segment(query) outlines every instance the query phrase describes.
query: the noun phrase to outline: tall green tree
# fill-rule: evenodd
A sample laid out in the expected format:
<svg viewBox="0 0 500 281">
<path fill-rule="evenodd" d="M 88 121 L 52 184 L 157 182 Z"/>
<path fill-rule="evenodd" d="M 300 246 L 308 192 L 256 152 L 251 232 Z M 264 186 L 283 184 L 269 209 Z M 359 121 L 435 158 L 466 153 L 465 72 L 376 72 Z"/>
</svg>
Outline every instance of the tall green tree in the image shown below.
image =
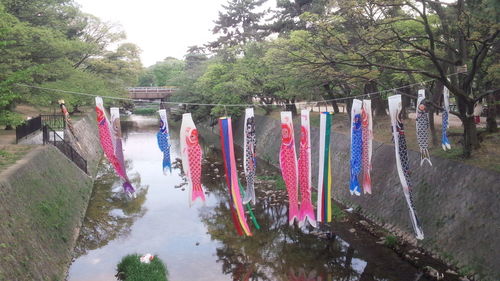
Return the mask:
<svg viewBox="0 0 500 281">
<path fill-rule="evenodd" d="M 140 51 L 137 46 L 127 43 L 119 44 L 116 50 L 109 50 L 110 44 L 124 38 L 124 34 L 113 26 L 100 20 L 94 16 L 82 13 L 73 1 L 38 1 L 17 1 L 5 0 L 0 2 L 0 124 L 12 127 L 22 121 L 14 110 L 17 103 L 25 102 L 41 105 L 53 104 L 62 96 L 68 101 L 74 101 L 74 105 L 67 103 L 70 108 L 89 103 L 93 100 L 88 97 L 71 97 L 67 94 L 19 86 L 22 83 L 45 87 L 52 87 L 69 91 L 83 91 L 111 95 L 125 95 L 124 87 L 135 85 L 142 66 L 138 56 Z M 99 89 L 90 87 L 90 85 L 100 85 Z"/>
<path fill-rule="evenodd" d="M 262 9 L 262 5 L 268 0 L 229 0 L 223 7 L 224 11 L 219 12 L 218 18 L 215 22 L 215 26 L 212 30 L 214 34 L 218 34 L 219 38 L 212 42 L 208 43 L 208 47 L 213 50 L 220 50 L 225 48 L 239 46 L 251 41 L 259 41 L 263 39 L 269 34 L 263 26 L 264 26 L 263 20 L 268 11 Z"/>
</svg>

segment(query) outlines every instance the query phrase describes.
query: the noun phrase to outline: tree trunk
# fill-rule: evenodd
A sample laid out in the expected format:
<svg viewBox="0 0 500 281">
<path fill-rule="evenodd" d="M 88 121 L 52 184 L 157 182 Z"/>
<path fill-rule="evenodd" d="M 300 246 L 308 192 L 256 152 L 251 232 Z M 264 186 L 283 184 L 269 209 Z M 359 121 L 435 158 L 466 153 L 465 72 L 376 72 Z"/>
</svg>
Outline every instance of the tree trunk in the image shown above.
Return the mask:
<svg viewBox="0 0 500 281">
<path fill-rule="evenodd" d="M 352 102 L 353 104 L 352 99 L 348 99 L 347 101 L 346 99 L 346 110 L 349 117 L 349 121 L 351 117 Z M 350 121 L 349 122 L 350 124 Z"/>
<path fill-rule="evenodd" d="M 327 99 L 332 99 L 336 98 L 336 97 L 330 84 L 331 83 L 325 83 L 323 86 L 323 87 L 327 93 Z M 334 113 L 339 113 L 340 111 L 338 105 L 336 101 L 331 101 L 330 104 L 332 105 Z"/>
<path fill-rule="evenodd" d="M 387 115 L 386 108 L 386 104 L 382 99 L 379 94 L 377 94 L 371 96 L 372 104 L 373 111 L 375 116 L 385 116 Z M 374 80 L 364 84 L 364 93 L 367 94 L 373 93 L 379 91 Z"/>
<path fill-rule="evenodd" d="M 411 104 L 412 98 L 408 95 L 412 95 L 412 88 L 410 87 L 406 87 L 401 90 L 407 95 L 402 95 L 402 115 L 403 119 L 408 119 L 408 110 L 411 106 Z"/>
<path fill-rule="evenodd" d="M 336 101 L 332 101 L 330 102 L 333 108 L 334 113 L 340 113 L 340 111 L 338 105 Z"/>
<path fill-rule="evenodd" d="M 443 84 L 438 81 L 436 81 L 431 89 L 430 94 L 429 100 L 433 105 L 429 104 L 428 106 L 429 110 L 429 122 L 432 140 L 432 144 L 435 145 L 433 146 L 438 145 L 438 139 L 434 121 L 434 117 L 436 112 L 439 111 L 434 105 L 440 104 L 439 103 L 439 102 L 442 96 L 443 88 Z"/>
<path fill-rule="evenodd" d="M 272 105 L 274 101 L 274 98 L 268 98 L 262 97 L 261 100 L 263 103 L 264 104 L 268 105 Z M 268 115 L 272 112 L 272 106 L 263 106 L 264 111 L 265 109 L 265 113 L 266 117 Z"/>
<path fill-rule="evenodd" d="M 295 103 L 295 99 L 290 99 L 292 100 L 286 100 L 286 104 L 287 103 L 285 107 L 286 111 L 291 111 L 293 116 L 298 114 L 297 112 L 297 108 Z"/>
<path fill-rule="evenodd" d="M 464 129 L 463 140 L 463 156 L 466 158 L 471 158 L 472 150 L 479 148 L 479 143 L 478 141 L 476 125 L 474 121 L 473 110 L 474 106 L 474 102 L 467 101 L 461 96 L 456 96 L 458 108 L 463 125 Z"/>
<path fill-rule="evenodd" d="M 463 156 L 466 158 L 470 158 L 472 153 L 472 149 L 477 149 L 479 146 L 477 135 L 477 131 L 473 116 L 469 116 L 464 118 L 463 122 L 464 130 Z"/>
<path fill-rule="evenodd" d="M 486 122 L 487 120 L 487 129 L 486 127 L 487 132 L 492 133 L 497 132 L 498 130 L 496 119 L 497 113 L 495 97 L 492 93 L 486 97 L 488 108 L 487 117 Z"/>
<path fill-rule="evenodd" d="M 387 116 L 386 107 L 386 103 L 382 99 L 380 95 L 375 95 L 371 97 L 374 114 L 374 116 L 378 116 L 376 117 L 383 116 Z"/>
</svg>

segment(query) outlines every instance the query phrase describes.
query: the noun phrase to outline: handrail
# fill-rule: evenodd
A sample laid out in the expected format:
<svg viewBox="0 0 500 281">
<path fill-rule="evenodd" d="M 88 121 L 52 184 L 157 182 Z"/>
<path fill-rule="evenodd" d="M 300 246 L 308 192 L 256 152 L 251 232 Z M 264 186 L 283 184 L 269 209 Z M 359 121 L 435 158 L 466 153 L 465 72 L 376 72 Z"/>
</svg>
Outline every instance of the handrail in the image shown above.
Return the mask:
<svg viewBox="0 0 500 281">
<path fill-rule="evenodd" d="M 34 132 L 39 131 L 42 127 L 42 120 L 40 116 L 39 116 L 28 120 L 27 120 L 22 124 L 18 126 L 16 126 L 16 144 L 22 138 L 27 136 Z"/>
<path fill-rule="evenodd" d="M 48 125 L 53 129 L 59 130 L 63 130 L 66 128 L 66 124 L 65 119 L 63 114 L 41 114 L 40 116 L 42 120 L 42 123 Z"/>
<path fill-rule="evenodd" d="M 53 145 L 59 149 L 65 156 L 73 162 L 83 171 L 88 174 L 87 163 L 86 159 L 81 156 L 72 146 L 57 134 L 57 132 L 47 125 L 43 125 L 43 145 L 49 143 Z"/>
</svg>

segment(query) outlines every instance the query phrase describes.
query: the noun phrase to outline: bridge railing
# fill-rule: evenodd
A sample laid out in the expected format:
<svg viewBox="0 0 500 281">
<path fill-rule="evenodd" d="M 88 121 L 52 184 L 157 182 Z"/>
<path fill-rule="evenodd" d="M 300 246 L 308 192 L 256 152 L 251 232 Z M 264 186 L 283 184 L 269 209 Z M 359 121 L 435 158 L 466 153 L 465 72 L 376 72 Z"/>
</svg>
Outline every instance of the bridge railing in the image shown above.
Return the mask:
<svg viewBox="0 0 500 281">
<path fill-rule="evenodd" d="M 167 92 L 172 92 L 177 90 L 179 88 L 175 87 L 129 87 L 125 89 L 130 92 L 144 92 L 148 93 Z"/>
</svg>

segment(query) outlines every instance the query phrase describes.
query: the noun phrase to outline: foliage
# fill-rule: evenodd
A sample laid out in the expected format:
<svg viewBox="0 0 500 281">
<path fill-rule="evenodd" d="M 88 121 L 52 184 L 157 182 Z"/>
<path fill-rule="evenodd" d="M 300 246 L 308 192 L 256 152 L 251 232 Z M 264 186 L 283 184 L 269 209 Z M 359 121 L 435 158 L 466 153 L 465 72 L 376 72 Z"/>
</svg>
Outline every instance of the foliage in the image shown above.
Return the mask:
<svg viewBox="0 0 500 281">
<path fill-rule="evenodd" d="M 156 256 L 154 258 L 149 264 L 143 263 L 140 262 L 140 256 L 136 254 L 132 254 L 124 257 L 117 266 L 117 276 L 119 280 L 128 281 L 168 281 L 167 276 L 168 272 L 163 262 Z"/>
<path fill-rule="evenodd" d="M 292 104 L 299 101 L 316 100 L 327 100 L 371 93 L 425 81 L 430 78 L 437 81 L 430 89 L 432 98 L 438 105 L 444 84 L 450 91 L 452 100 L 456 102 L 458 110 L 451 113 L 458 116 L 464 124 L 463 155 L 469 157 L 472 150 L 479 147 L 475 126 L 471 117 L 473 106 L 485 91 L 493 89 L 499 84 L 498 63 L 500 24 L 494 11 L 499 5 L 492 0 L 457 0 L 454 4 L 420 0 L 336 1 L 309 0 L 305 1 L 277 1 L 275 9 L 264 10 L 262 0 L 230 0 L 220 13 L 213 30 L 220 38 L 207 44 L 207 49 L 215 53 L 203 61 L 203 67 L 198 67 L 196 74 L 186 79 L 185 73 L 180 74 L 178 101 L 207 103 L 211 104 L 240 103 Z M 237 116 L 242 110 L 222 106 L 206 107 L 190 107 L 184 109 L 194 112 L 195 118 L 217 117 L 223 114 Z M 371 96 L 375 116 L 386 115 L 387 103 L 383 101 L 389 93 Z M 408 106 L 417 89 L 416 87 L 399 90 L 404 92 L 403 107 Z M 465 64 L 468 68 L 464 74 L 448 76 L 455 73 Z M 205 51 L 199 47 L 193 47 L 199 55 Z M 337 102 L 330 102 L 336 111 Z M 346 99 L 348 111 L 351 99 Z M 288 105 L 286 110 L 296 110 Z M 437 106 L 433 111 L 442 110 Z"/>
<path fill-rule="evenodd" d="M 158 109 L 159 108 L 135 108 L 133 112 L 134 114 L 141 115 L 153 115 L 157 113 Z"/>
<path fill-rule="evenodd" d="M 398 241 L 398 238 L 396 236 L 392 235 L 387 235 L 384 240 L 384 244 L 389 247 L 393 247 L 397 245 Z"/>
<path fill-rule="evenodd" d="M 139 79 L 139 86 L 178 86 L 178 78 L 184 70 L 184 62 L 175 58 L 167 57 L 162 61 L 155 64 L 145 70 L 141 75 Z"/>
<path fill-rule="evenodd" d="M 342 210 L 338 204 L 333 204 L 332 209 L 332 216 L 334 220 L 339 221 L 345 218 L 346 216 L 345 212 Z"/>
<path fill-rule="evenodd" d="M 0 3 L 0 78 L 0 125 L 17 125 L 22 118 L 14 112 L 16 104 L 26 102 L 38 105 L 45 105 L 56 103 L 59 98 L 64 98 L 68 107 L 77 111 L 79 106 L 93 103 L 93 98 L 52 92 L 24 86 L 19 84 L 27 84 L 44 87 L 50 87 L 73 92 L 81 92 L 112 96 L 120 96 L 126 93 L 124 87 L 135 85 L 142 67 L 138 56 L 140 51 L 136 45 L 129 43 L 116 44 L 116 50 L 109 50 L 110 45 L 124 38 L 124 34 L 116 26 L 102 21 L 94 16 L 82 13 L 73 1 L 58 0 L 44 1 L 15 1 L 5 0 Z"/>
<path fill-rule="evenodd" d="M 267 0 L 229 0 L 226 5 L 223 4 L 224 12 L 219 12 L 218 18 L 215 22 L 215 26 L 212 30 L 214 34 L 220 34 L 219 38 L 215 41 L 208 44 L 211 49 L 223 50 L 227 48 L 243 45 L 248 42 L 261 40 L 268 34 L 261 26 L 261 22 L 267 11 L 258 11 Z"/>
</svg>

